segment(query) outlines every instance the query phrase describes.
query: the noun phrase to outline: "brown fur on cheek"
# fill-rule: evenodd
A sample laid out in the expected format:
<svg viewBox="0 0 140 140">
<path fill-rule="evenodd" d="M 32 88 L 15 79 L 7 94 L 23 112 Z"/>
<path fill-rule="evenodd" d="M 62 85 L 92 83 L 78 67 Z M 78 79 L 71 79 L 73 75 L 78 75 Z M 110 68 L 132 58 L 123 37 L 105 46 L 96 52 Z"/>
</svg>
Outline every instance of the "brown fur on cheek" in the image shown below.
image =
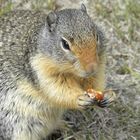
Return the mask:
<svg viewBox="0 0 140 140">
<path fill-rule="evenodd" d="M 98 65 L 99 60 L 97 52 L 96 43 L 95 41 L 90 43 L 84 44 L 84 46 L 76 47 L 78 46 L 73 47 L 73 51 L 79 60 L 80 64 L 81 64 L 80 68 L 84 70 L 86 72 L 90 72 L 96 70 Z"/>
</svg>

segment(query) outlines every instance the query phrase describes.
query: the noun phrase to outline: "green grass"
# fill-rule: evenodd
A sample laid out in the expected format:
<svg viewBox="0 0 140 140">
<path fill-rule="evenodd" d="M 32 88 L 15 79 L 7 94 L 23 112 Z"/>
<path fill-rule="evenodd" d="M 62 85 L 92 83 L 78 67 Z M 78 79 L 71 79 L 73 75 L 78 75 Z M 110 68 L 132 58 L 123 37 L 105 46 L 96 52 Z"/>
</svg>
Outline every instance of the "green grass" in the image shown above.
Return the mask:
<svg viewBox="0 0 140 140">
<path fill-rule="evenodd" d="M 119 38 L 126 42 L 129 42 L 130 45 L 133 40 L 137 41 L 139 39 L 136 32 L 139 27 L 140 29 L 140 1 L 138 0 L 124 0 L 122 3 L 122 5 L 118 3 L 120 2 L 118 1 L 111 2 L 111 7 L 107 7 L 106 4 L 102 3 L 104 2 L 100 0 L 95 0 L 96 2 L 95 7 L 97 14 L 102 16 L 104 18 L 108 20 L 113 26 Z M 124 27 L 127 26 L 128 28 L 128 29 L 124 31 Z M 128 39 L 126 36 L 125 38 L 126 31 L 128 34 Z M 124 24 L 124 26 L 121 25 L 121 22 L 125 23 Z"/>
<path fill-rule="evenodd" d="M 48 10 L 55 10 L 56 6 L 56 0 L 44 0 L 46 1 L 42 0 L 35 0 L 31 2 L 32 8 L 32 9 L 39 10 L 45 9 Z"/>
<path fill-rule="evenodd" d="M 0 0 L 0 16 L 3 14 L 8 12 L 12 10 L 12 8 L 13 4 L 11 2 L 7 2 L 7 4 L 4 0 Z"/>
</svg>

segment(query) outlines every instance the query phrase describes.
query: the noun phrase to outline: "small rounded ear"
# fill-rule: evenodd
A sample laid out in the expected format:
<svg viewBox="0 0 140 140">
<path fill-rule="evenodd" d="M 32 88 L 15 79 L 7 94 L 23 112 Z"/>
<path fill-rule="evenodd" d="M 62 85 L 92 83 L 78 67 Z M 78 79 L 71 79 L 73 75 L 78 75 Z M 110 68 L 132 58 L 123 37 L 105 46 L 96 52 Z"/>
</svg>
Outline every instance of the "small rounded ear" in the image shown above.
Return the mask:
<svg viewBox="0 0 140 140">
<path fill-rule="evenodd" d="M 55 13 L 56 12 L 50 12 L 47 17 L 47 23 L 50 29 L 50 31 L 53 31 L 55 27 L 56 23 L 57 17 Z"/>
<path fill-rule="evenodd" d="M 81 6 L 81 10 L 86 13 L 87 13 L 87 11 L 86 7 L 82 2 Z"/>
</svg>

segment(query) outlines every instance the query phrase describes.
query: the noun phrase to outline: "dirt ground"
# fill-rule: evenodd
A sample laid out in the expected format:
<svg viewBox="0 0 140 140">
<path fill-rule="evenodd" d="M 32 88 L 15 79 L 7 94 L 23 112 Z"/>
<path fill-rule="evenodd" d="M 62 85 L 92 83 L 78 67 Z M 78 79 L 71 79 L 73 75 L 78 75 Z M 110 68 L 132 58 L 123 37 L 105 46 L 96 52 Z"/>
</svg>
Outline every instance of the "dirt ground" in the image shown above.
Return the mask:
<svg viewBox="0 0 140 140">
<path fill-rule="evenodd" d="M 64 119 L 69 122 L 69 127 L 65 130 L 61 132 L 63 134 L 57 138 L 52 138 L 50 139 L 65 140 L 140 140 L 140 0 L 118 0 L 114 1 L 108 0 L 50 0 L 11 0 L 10 2 L 2 0 L 0 0 L 0 15 L 12 9 L 23 9 L 42 10 L 48 12 L 55 9 L 72 8 L 80 8 L 80 4 L 83 3 L 86 5 L 88 12 L 98 26 L 101 27 L 104 32 L 106 37 L 107 53 L 106 81 L 106 88 L 116 89 L 117 99 L 112 105 L 107 108 L 103 109 L 99 108 L 90 109 L 82 112 L 70 110 L 64 115 Z"/>
</svg>

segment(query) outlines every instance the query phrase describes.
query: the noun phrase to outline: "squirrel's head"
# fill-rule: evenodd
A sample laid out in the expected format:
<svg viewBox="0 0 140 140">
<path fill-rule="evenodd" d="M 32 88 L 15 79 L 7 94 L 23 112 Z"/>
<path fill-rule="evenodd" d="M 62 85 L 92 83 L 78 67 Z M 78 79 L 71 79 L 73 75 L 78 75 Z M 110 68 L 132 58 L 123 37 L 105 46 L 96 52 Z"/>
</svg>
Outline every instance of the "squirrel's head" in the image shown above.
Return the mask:
<svg viewBox="0 0 140 140">
<path fill-rule="evenodd" d="M 42 51 L 43 55 L 44 54 L 51 58 L 49 59 L 54 60 L 54 62 L 58 67 L 58 69 L 69 73 L 73 73 L 77 75 L 82 77 L 86 77 L 91 75 L 98 71 L 98 67 L 101 62 L 101 58 L 102 54 L 104 51 L 104 46 L 103 42 L 104 38 L 102 33 L 99 29 L 94 23 L 87 13 L 86 8 L 82 3 L 81 8 L 81 9 L 67 9 L 59 11 L 55 13 L 53 12 L 48 15 L 45 26 L 43 27 L 41 32 L 40 35 L 40 47 Z"/>
</svg>

